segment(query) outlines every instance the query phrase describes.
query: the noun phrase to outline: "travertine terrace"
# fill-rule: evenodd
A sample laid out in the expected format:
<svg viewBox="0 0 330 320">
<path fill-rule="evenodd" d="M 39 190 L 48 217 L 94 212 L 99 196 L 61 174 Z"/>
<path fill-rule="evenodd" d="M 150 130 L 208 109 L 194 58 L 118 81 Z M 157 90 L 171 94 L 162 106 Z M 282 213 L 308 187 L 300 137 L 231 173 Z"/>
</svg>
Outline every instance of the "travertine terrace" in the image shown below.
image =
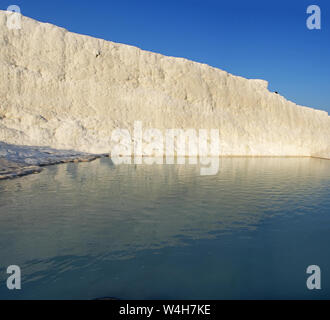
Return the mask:
<svg viewBox="0 0 330 320">
<path fill-rule="evenodd" d="M 7 13 L 0 10 L 0 140 L 10 144 L 40 146 L 94 153 L 111 153 L 111 133 L 114 128 L 132 128 L 134 121 L 141 120 L 145 128 L 219 129 L 221 155 L 248 156 L 313 156 L 330 158 L 330 118 L 326 112 L 300 106 L 268 90 L 266 81 L 246 79 L 206 65 L 179 58 L 169 57 L 141 50 L 135 47 L 106 41 L 72 33 L 53 25 L 22 17 L 22 29 L 10 31 L 7 27 Z"/>
</svg>

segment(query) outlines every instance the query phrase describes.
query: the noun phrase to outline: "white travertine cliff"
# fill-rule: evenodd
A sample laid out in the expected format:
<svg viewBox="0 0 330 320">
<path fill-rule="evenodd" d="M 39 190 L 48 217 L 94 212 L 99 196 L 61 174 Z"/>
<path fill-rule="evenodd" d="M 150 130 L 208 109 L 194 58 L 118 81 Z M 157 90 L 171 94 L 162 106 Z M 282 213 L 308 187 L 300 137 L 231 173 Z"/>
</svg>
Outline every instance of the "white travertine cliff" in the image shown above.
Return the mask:
<svg viewBox="0 0 330 320">
<path fill-rule="evenodd" d="M 0 10 L 0 141 L 13 144 L 44 146 L 96 153 L 107 153 L 111 151 L 111 133 L 114 128 L 132 128 L 134 121 L 141 120 L 145 128 L 167 129 L 171 128 L 220 129 L 221 154 L 259 156 L 265 155 L 284 156 L 314 156 L 330 158 L 330 118 L 326 112 L 299 106 L 268 90 L 266 80 L 249 80 L 206 65 L 179 58 L 169 57 L 141 50 L 135 47 L 106 41 L 72 33 L 62 28 L 23 17 L 21 30 L 8 30 L 7 25 L 7 13 Z"/>
</svg>

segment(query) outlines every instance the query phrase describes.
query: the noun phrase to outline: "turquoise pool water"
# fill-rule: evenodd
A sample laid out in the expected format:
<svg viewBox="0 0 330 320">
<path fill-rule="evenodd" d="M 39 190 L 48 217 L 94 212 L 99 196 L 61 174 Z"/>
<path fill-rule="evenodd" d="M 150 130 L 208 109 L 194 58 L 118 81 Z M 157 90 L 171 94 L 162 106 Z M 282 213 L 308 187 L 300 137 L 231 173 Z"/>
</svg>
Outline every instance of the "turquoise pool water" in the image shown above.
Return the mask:
<svg viewBox="0 0 330 320">
<path fill-rule="evenodd" d="M 0 182 L 0 299 L 90 299 L 107 296 L 127 299 L 330 299 L 330 161 L 306 158 L 222 158 L 217 176 L 200 176 L 199 165 L 114 165 L 108 157 L 91 163 L 67 164 L 48 167 L 40 174 Z M 19 265 L 22 273 L 22 290 L 11 291 L 6 288 L 6 268 L 10 265 Z M 310 265 L 318 265 L 321 269 L 322 290 L 308 290 L 306 268 Z"/>
</svg>

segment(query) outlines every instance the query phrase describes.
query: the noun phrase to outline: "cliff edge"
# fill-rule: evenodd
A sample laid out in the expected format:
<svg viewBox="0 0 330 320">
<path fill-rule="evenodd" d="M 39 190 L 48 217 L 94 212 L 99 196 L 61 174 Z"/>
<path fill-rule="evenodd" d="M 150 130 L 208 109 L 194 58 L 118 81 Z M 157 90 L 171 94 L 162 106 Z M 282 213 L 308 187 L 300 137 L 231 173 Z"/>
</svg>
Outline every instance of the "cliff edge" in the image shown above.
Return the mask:
<svg viewBox="0 0 330 320">
<path fill-rule="evenodd" d="M 171 128 L 220 129 L 220 150 L 222 155 L 261 156 L 315 156 L 330 159 L 330 118 L 326 112 L 299 106 L 268 90 L 266 81 L 246 79 L 206 65 L 179 58 L 169 57 L 141 50 L 135 47 L 106 41 L 72 33 L 50 24 L 38 22 L 22 16 L 22 29 L 10 31 L 7 27 L 7 12 L 0 10 L 0 141 L 12 144 L 40 146 L 94 153 L 109 153 L 111 149 L 111 133 L 114 128 L 132 128 L 135 121 L 140 120 L 146 128 L 166 129 Z"/>
</svg>

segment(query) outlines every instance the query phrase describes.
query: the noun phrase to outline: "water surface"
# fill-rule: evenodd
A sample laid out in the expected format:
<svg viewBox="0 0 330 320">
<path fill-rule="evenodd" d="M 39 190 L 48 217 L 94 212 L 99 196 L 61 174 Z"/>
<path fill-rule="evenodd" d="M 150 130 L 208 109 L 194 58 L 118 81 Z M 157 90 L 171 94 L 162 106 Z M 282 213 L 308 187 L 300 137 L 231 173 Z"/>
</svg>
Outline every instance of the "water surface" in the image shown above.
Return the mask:
<svg viewBox="0 0 330 320">
<path fill-rule="evenodd" d="M 201 177 L 198 165 L 115 165 L 106 157 L 90 163 L 66 164 L 48 167 L 40 174 L 0 182 L 0 299 L 90 299 L 107 296 L 129 299 L 315 299 L 330 298 L 330 170 L 330 161 L 306 158 L 222 158 L 218 175 Z M 6 268 L 10 265 L 20 265 L 22 272 L 22 291 L 9 291 L 6 287 Z M 308 290 L 306 286 L 306 267 L 316 264 L 322 269 L 322 290 Z"/>
</svg>

